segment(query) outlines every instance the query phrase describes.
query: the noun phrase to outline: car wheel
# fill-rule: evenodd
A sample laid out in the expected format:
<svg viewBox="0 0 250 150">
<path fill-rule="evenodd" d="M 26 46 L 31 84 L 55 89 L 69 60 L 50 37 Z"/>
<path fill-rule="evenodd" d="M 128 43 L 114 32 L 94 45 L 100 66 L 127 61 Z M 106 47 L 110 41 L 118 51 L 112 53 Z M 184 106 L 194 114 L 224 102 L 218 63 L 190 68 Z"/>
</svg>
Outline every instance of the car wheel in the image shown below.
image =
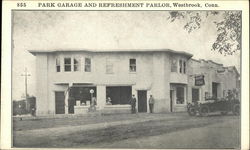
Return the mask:
<svg viewBox="0 0 250 150">
<path fill-rule="evenodd" d="M 190 108 L 188 111 L 188 114 L 191 116 L 195 116 L 196 114 L 196 110 L 194 108 Z"/>
<path fill-rule="evenodd" d="M 240 106 L 239 105 L 235 105 L 233 110 L 233 114 L 236 115 L 240 115 Z"/>
<path fill-rule="evenodd" d="M 201 117 L 202 116 L 208 116 L 209 110 L 207 107 L 202 107 L 200 110 Z"/>
</svg>

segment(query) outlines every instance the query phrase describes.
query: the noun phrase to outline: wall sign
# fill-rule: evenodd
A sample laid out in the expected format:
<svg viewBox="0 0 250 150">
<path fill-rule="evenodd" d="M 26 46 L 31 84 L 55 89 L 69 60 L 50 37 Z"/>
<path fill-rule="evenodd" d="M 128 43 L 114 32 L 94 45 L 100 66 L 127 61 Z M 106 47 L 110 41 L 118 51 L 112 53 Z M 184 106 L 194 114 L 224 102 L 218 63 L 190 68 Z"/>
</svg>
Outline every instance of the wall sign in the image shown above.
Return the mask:
<svg viewBox="0 0 250 150">
<path fill-rule="evenodd" d="M 199 75 L 195 76 L 195 86 L 200 86 L 205 85 L 204 75 Z"/>
</svg>

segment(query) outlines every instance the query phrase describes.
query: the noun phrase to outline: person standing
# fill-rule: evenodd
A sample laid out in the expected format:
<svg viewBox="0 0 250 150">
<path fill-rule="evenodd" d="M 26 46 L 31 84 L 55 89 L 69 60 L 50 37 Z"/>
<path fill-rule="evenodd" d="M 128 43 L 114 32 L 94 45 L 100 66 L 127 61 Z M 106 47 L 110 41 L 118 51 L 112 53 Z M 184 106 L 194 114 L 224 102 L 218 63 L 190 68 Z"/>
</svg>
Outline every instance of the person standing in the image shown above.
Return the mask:
<svg viewBox="0 0 250 150">
<path fill-rule="evenodd" d="M 136 108 L 135 110 L 136 104 L 136 100 L 135 95 L 132 95 L 132 97 L 130 101 L 131 107 L 131 111 L 132 115 L 134 113 L 136 113 Z"/>
<path fill-rule="evenodd" d="M 154 99 L 152 95 L 150 95 L 149 101 L 150 113 L 153 113 L 154 103 Z"/>
</svg>

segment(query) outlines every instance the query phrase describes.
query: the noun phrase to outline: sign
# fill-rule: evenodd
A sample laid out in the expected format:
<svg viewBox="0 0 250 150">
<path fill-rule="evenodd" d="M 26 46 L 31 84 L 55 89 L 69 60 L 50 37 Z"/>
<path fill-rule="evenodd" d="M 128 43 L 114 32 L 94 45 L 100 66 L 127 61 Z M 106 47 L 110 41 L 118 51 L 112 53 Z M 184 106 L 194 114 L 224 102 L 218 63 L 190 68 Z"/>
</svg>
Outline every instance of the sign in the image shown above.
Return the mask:
<svg viewBox="0 0 250 150">
<path fill-rule="evenodd" d="M 93 94 L 94 92 L 93 88 L 92 90 L 91 88 L 90 93 Z"/>
<path fill-rule="evenodd" d="M 195 86 L 200 86 L 205 85 L 204 75 L 199 75 L 195 76 Z"/>
</svg>

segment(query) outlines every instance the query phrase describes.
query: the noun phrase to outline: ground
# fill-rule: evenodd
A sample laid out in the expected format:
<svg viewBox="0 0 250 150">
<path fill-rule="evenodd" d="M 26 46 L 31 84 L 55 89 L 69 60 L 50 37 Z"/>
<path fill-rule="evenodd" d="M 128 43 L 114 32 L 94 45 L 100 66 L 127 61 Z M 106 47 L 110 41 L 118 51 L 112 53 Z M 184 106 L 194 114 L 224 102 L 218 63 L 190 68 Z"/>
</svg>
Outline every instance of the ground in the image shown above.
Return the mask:
<svg viewBox="0 0 250 150">
<path fill-rule="evenodd" d="M 57 118 L 29 119 L 21 121 L 17 119 L 13 119 L 13 147 L 46 147 L 91 148 L 239 148 L 240 142 L 240 117 L 231 115 L 224 116 L 218 115 L 212 115 L 208 117 L 191 117 L 184 113 L 152 114 L 142 113 L 144 114 L 127 114 L 113 115 L 81 116 L 70 118 Z"/>
</svg>

